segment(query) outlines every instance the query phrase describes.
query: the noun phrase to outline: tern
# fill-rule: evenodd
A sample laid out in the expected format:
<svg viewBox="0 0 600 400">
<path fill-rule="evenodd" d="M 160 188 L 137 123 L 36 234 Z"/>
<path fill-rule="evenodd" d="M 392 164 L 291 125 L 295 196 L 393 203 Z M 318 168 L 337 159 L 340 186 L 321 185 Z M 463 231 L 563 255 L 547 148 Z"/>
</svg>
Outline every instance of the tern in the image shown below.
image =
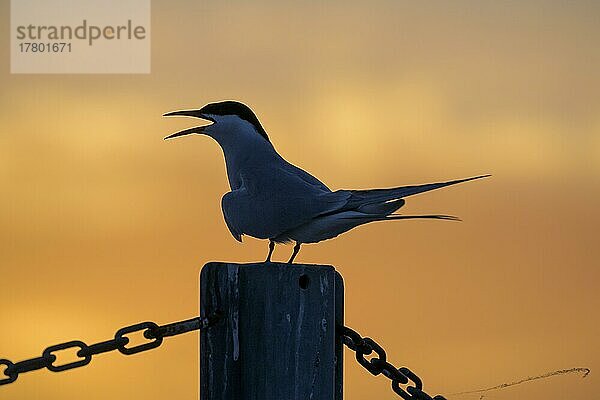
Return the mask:
<svg viewBox="0 0 600 400">
<path fill-rule="evenodd" d="M 353 228 L 371 222 L 410 219 L 460 220 L 456 217 L 447 215 L 403 215 L 394 213 L 405 204 L 405 197 L 456 184 L 491 176 L 485 175 L 436 183 L 380 189 L 358 190 L 331 190 L 317 178 L 287 161 L 277 152 L 265 130 L 252 110 L 244 104 L 236 101 L 222 101 L 208 104 L 199 109 L 174 111 L 163 116 L 183 116 L 199 118 L 211 122 L 206 125 L 189 128 L 165 137 L 169 139 L 191 134 L 207 135 L 215 140 L 221 147 L 224 155 L 228 180 L 231 190 L 223 196 L 221 204 L 225 223 L 235 239 L 241 242 L 244 235 L 269 241 L 269 249 L 266 262 L 270 262 L 276 243 L 296 242 L 288 263 L 293 263 L 303 243 L 315 243 L 333 238 Z"/>
</svg>

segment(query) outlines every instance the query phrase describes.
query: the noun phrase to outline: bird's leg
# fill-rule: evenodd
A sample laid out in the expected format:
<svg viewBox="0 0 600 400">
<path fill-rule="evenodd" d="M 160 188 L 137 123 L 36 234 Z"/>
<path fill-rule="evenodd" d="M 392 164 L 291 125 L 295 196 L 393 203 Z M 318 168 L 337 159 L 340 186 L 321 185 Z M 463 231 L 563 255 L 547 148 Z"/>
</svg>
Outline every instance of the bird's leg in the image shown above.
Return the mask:
<svg viewBox="0 0 600 400">
<path fill-rule="evenodd" d="M 301 243 L 297 241 L 293 249 L 293 252 L 290 259 L 289 259 L 288 263 L 293 263 L 293 261 L 298 253 L 300 249 Z"/>
<path fill-rule="evenodd" d="M 269 250 L 268 255 L 265 261 L 266 262 L 271 262 L 271 257 L 275 247 L 275 242 L 272 240 L 270 240 L 269 243 Z"/>
</svg>

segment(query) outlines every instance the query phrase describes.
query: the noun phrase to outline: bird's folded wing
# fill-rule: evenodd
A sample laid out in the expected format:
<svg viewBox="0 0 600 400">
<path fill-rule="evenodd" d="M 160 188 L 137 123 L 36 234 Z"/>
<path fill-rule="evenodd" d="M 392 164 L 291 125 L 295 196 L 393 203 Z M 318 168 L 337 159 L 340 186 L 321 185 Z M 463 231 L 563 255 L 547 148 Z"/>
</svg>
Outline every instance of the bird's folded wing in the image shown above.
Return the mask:
<svg viewBox="0 0 600 400">
<path fill-rule="evenodd" d="M 351 197 L 346 208 L 351 209 L 357 208 L 366 205 L 392 201 L 413 195 L 437 189 L 456 184 L 478 179 L 491 176 L 489 175 L 483 175 L 479 176 L 443 182 L 425 184 L 419 185 L 398 187 L 394 188 L 359 190 L 349 190 Z"/>
<path fill-rule="evenodd" d="M 274 238 L 287 231 L 308 222 L 318 216 L 342 208 L 347 202 L 350 196 L 350 192 L 333 192 L 326 190 L 321 186 L 312 184 L 296 173 L 287 169 L 276 167 L 260 167 L 241 173 L 242 186 L 238 189 L 227 194 L 223 197 L 222 206 L 227 225 L 236 239 L 245 234 L 259 238 Z"/>
<path fill-rule="evenodd" d="M 299 178 L 300 178 L 309 184 L 317 187 L 325 191 L 330 191 L 330 189 L 322 182 L 317 178 L 300 168 L 282 159 L 283 161 L 281 168 L 293 174 L 297 174 Z"/>
<path fill-rule="evenodd" d="M 237 241 L 242 242 L 243 233 L 242 229 L 239 225 L 240 222 L 236 210 L 236 200 L 240 195 L 241 190 L 236 190 L 226 193 L 222 198 L 221 205 L 224 218 L 227 227 L 232 235 Z"/>
</svg>

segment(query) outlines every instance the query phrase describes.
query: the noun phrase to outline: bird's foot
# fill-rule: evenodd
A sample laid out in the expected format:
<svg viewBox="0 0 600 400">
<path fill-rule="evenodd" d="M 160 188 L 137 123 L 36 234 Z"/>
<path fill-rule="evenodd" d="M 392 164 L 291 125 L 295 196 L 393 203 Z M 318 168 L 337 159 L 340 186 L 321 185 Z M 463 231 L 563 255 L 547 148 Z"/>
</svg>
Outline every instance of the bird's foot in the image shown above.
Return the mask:
<svg viewBox="0 0 600 400">
<path fill-rule="evenodd" d="M 288 261 L 289 264 L 293 264 L 293 262 L 299 251 L 301 246 L 301 243 L 297 242 L 296 243 L 294 247 L 293 252 L 289 260 Z"/>
<path fill-rule="evenodd" d="M 270 239 L 269 246 L 269 250 L 268 255 L 265 261 L 265 263 L 270 263 L 271 261 L 271 257 L 275 247 L 275 242 L 271 240 Z"/>
</svg>

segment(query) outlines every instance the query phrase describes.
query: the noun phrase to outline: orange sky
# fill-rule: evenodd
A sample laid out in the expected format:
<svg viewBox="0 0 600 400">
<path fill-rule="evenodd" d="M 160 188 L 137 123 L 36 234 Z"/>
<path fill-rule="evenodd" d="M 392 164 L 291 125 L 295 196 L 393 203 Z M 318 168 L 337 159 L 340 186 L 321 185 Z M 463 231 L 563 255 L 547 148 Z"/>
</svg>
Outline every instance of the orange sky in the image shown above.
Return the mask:
<svg viewBox="0 0 600 400">
<path fill-rule="evenodd" d="M 303 246 L 298 262 L 334 264 L 346 280 L 346 323 L 384 345 L 392 362 L 409 366 L 424 379 L 428 392 L 446 394 L 485 387 L 562 368 L 591 367 L 590 377 L 564 376 L 488 394 L 486 399 L 575 400 L 600 396 L 600 322 L 596 314 L 600 305 L 597 232 L 600 221 L 600 67 L 598 4 L 593 2 L 505 2 L 465 1 L 424 4 L 381 0 L 367 6 L 357 3 L 217 3 L 189 1 L 153 1 L 151 75 L 10 75 L 7 55 L 0 67 L 0 187 L 0 260 L 2 291 L 0 313 L 0 356 L 16 361 L 38 355 L 48 345 L 78 338 L 89 343 L 110 338 L 119 327 L 145 320 L 164 323 L 187 318 L 198 313 L 198 276 L 201 265 L 212 260 L 246 262 L 264 259 L 268 244 L 247 238 L 242 246 L 231 237 L 221 217 L 220 198 L 228 189 L 220 148 L 205 136 L 165 142 L 161 138 L 196 122 L 161 118 L 162 113 L 227 98 L 245 101 L 256 111 L 277 149 L 290 161 L 309 170 L 333 188 L 388 187 L 492 173 L 494 178 L 409 198 L 404 212 L 435 212 L 459 215 L 465 222 L 412 221 L 364 226 L 326 243 Z M 0 399 L 82 399 L 130 399 L 198 399 L 197 333 L 170 339 L 158 350 L 126 358 L 116 353 L 97 357 L 90 366 L 60 374 L 41 371 L 25 374 L 17 383 L 0 388 Z M 372 378 L 347 355 L 345 399 L 396 399 L 384 378 Z M 9 40 L 6 28 L 0 35 L 0 50 L 8 55 Z M 277 247 L 274 259 L 287 260 L 291 247 Z M 0 2 L 2 21 L 9 21 L 7 0 Z M 476 394 L 448 399 L 479 399 Z"/>
</svg>

